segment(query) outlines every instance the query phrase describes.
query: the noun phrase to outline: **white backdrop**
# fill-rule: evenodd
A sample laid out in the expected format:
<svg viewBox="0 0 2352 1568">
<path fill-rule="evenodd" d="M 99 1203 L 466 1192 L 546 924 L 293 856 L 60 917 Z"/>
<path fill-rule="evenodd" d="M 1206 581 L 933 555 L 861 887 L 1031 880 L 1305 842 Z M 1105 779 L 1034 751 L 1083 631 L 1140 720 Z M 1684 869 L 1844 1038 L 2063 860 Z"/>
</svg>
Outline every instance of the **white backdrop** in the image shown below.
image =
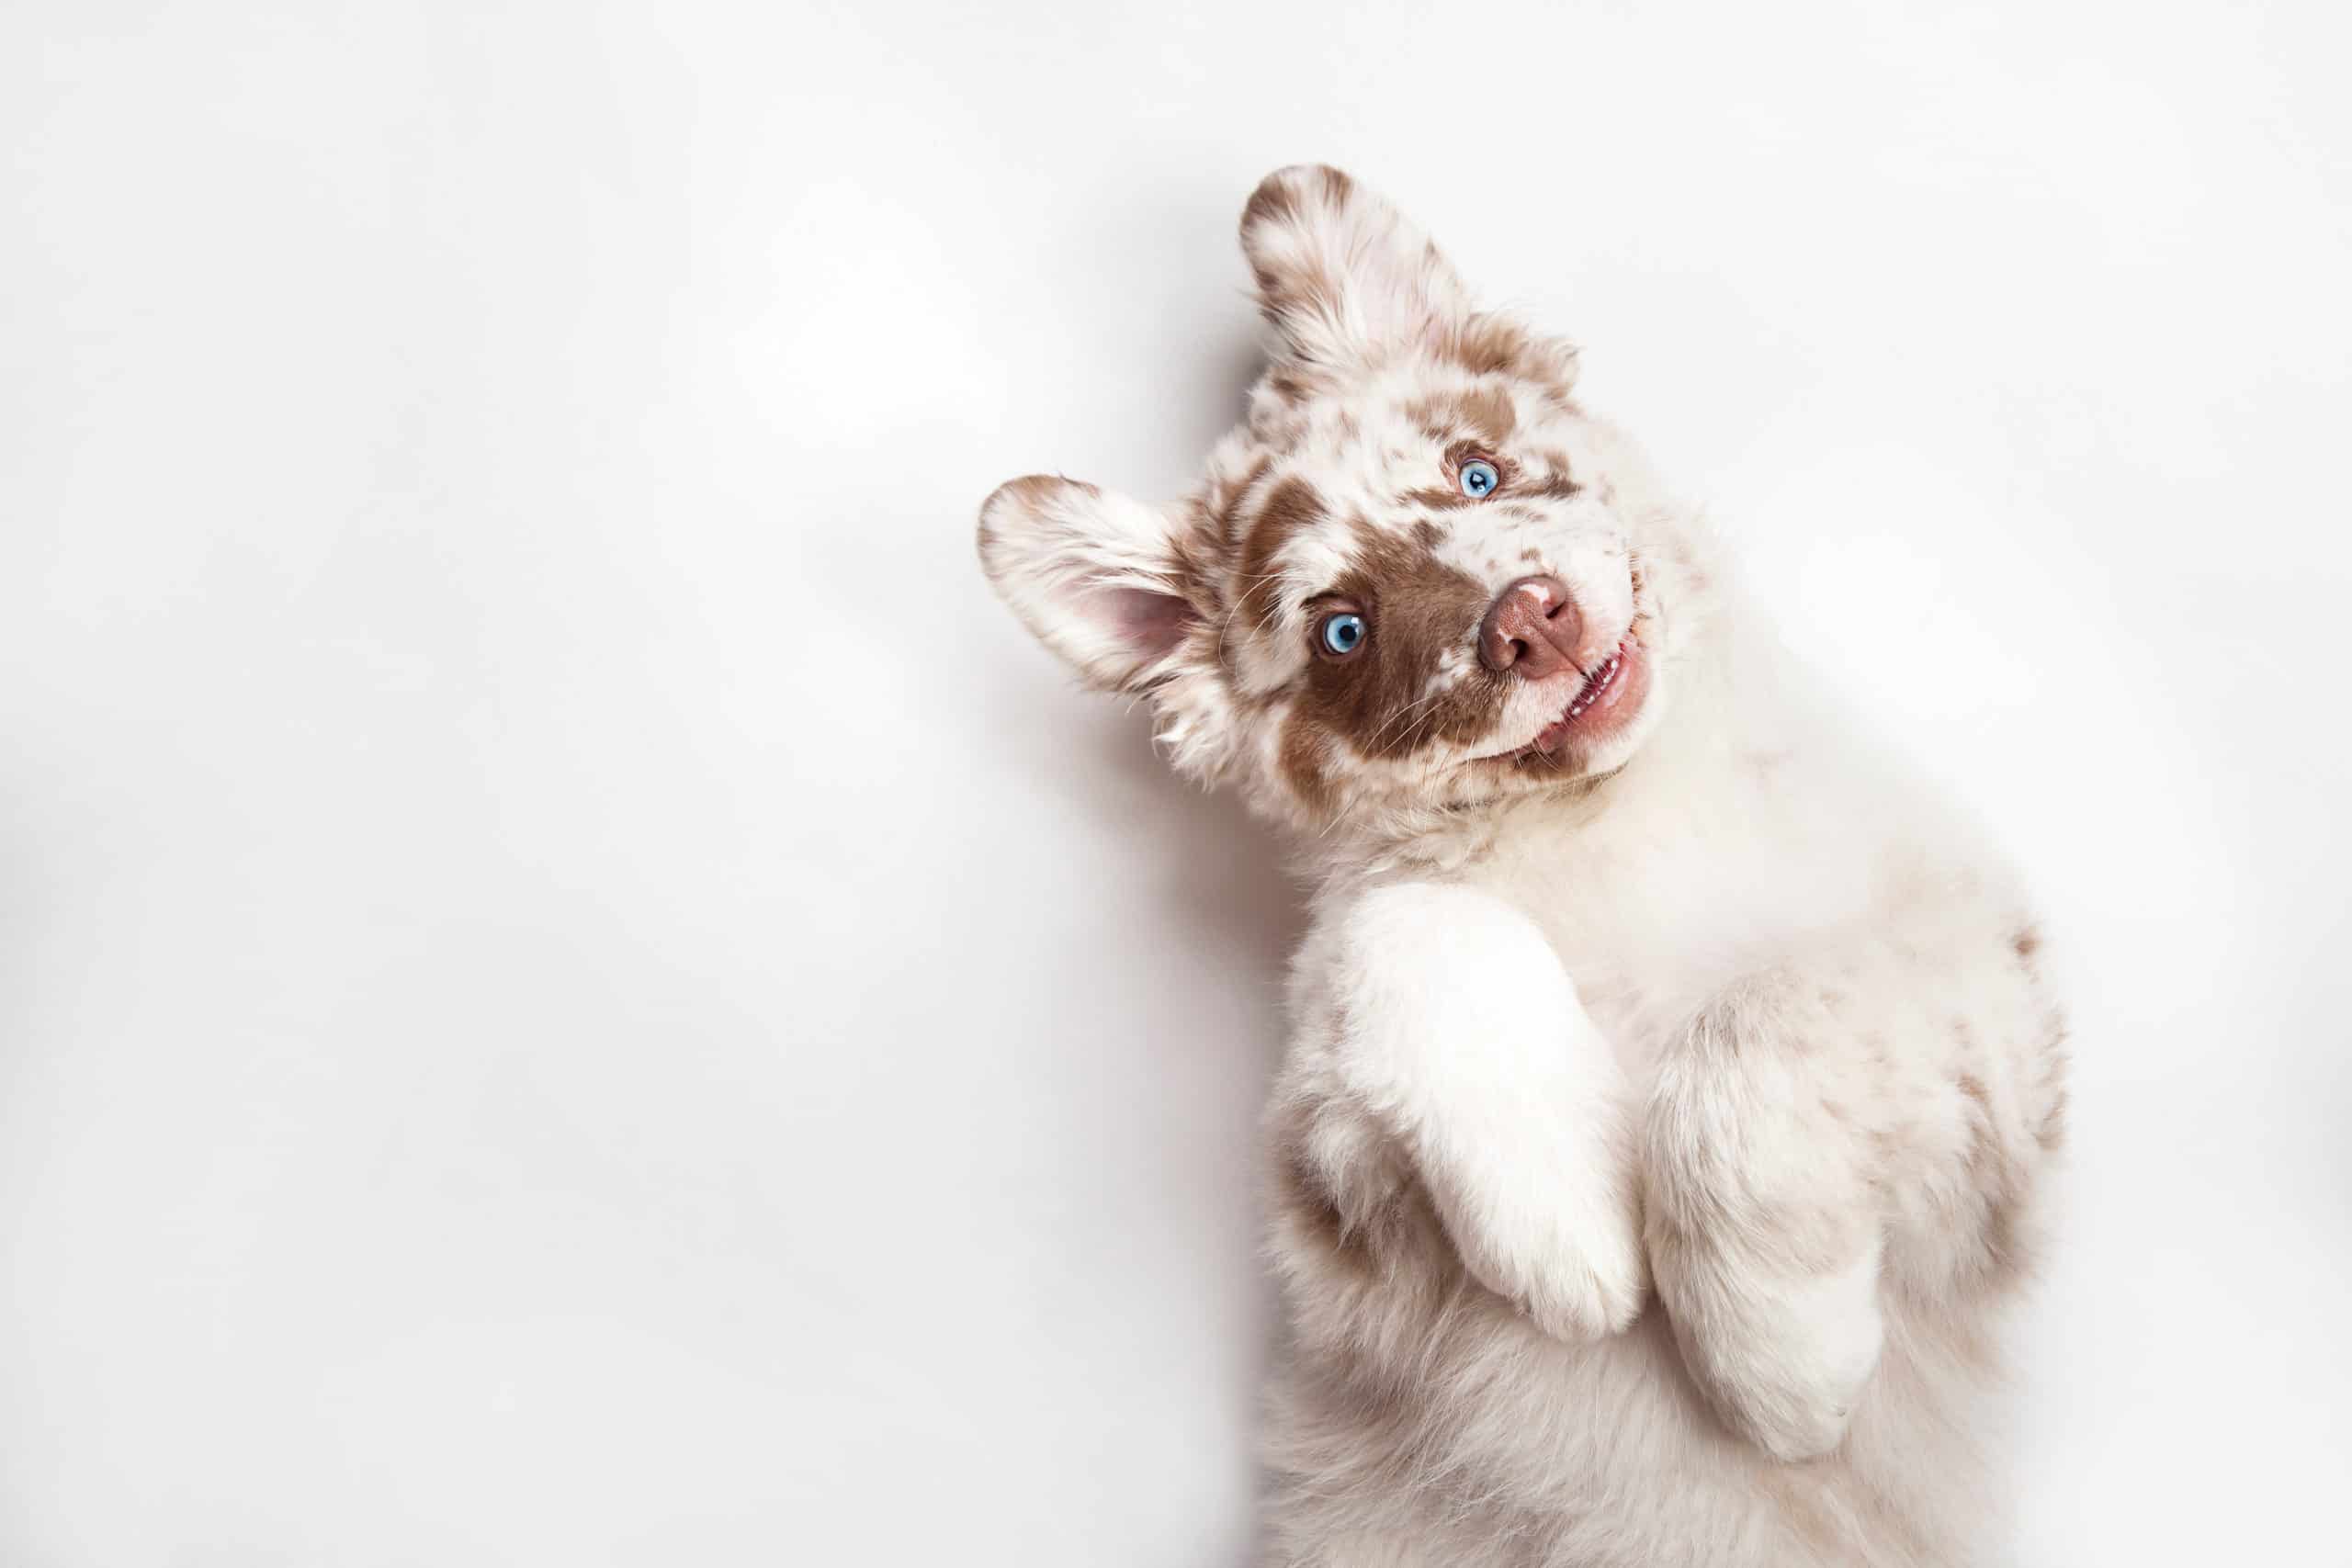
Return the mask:
<svg viewBox="0 0 2352 1568">
<path fill-rule="evenodd" d="M 1790 633 L 1999 827 L 2041 881 L 2077 994 L 2077 1204 L 2033 1348 L 2030 1563 L 2338 1562 L 2352 1442 L 2352 969 L 2346 710 L 2352 156 L 2340 6 L 1372 6 L 285 5 L 17 2 L 0 17 L 0 1563 L 24 1568 L 434 1563 L 1242 1564 L 1249 1550 L 1250 1404 L 1269 1332 L 1246 1169 L 1294 903 L 1255 828 L 1162 773 L 1140 716 L 1078 694 L 986 593 L 969 546 L 974 506 L 1000 479 L 1042 468 L 1171 494 L 1236 411 L 1255 352 L 1231 225 L 1259 175 L 1300 158 L 1342 163 L 1421 218 L 1476 282 L 1585 343 L 1588 399 L 1626 419 L 1744 544 Z"/>
</svg>

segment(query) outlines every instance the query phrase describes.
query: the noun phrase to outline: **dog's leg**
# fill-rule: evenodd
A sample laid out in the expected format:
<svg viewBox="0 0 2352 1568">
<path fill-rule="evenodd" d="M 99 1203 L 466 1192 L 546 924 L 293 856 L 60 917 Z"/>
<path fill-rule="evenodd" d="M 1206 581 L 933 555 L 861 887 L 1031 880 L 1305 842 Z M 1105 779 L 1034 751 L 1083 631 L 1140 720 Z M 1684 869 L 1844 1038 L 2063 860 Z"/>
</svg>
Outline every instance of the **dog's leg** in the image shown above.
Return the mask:
<svg viewBox="0 0 2352 1568">
<path fill-rule="evenodd" d="M 1576 1339 L 1623 1330 L 1638 1314 L 1646 1289 L 1625 1087 L 1616 1063 L 1549 944 L 1527 918 L 1494 897 L 1456 886 L 1396 885 L 1366 894 L 1340 920 L 1324 994 L 1332 1071 L 1348 1097 L 1402 1145 L 1471 1275 L 1524 1309 L 1546 1333 Z"/>
<path fill-rule="evenodd" d="M 1995 1286 L 2031 1263 L 2035 1175 L 2061 1131 L 2064 1069 L 2050 1015 L 2005 942 L 1941 931 L 1907 941 L 1885 931 L 1736 984 L 1702 1010 L 1662 1059 L 1647 1117 L 1644 1153 L 1645 1243 L 1654 1277 L 1690 1372 L 1725 1422 L 1778 1458 L 1799 1461 L 1838 1444 L 1881 1352 L 1883 1289 L 1903 1288 L 1923 1300 Z"/>
</svg>

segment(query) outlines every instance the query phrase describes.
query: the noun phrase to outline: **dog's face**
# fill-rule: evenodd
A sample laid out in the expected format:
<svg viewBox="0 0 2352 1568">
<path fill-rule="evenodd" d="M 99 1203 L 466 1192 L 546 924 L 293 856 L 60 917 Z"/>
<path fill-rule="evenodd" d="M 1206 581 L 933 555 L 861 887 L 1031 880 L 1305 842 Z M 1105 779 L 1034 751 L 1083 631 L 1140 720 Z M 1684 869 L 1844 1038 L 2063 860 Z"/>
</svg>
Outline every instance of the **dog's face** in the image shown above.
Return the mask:
<svg viewBox="0 0 2352 1568">
<path fill-rule="evenodd" d="M 1640 748 L 1668 697 L 1670 600 L 1692 576 L 1680 527 L 1632 447 L 1571 400 L 1575 351 L 1470 306 L 1465 291 L 1434 247 L 1385 204 L 1335 170 L 1299 166 L 1272 175 L 1249 200 L 1241 240 L 1279 345 L 1244 424 L 1218 446 L 1200 490 L 1170 506 L 1149 505 L 1068 479 L 1032 476 L 1002 486 L 981 508 L 979 552 L 993 584 L 1033 630 L 1097 686 L 1149 696 L 1173 761 L 1196 777 L 1239 780 L 1259 806 L 1307 829 L 1537 792 L 1617 770 Z"/>
</svg>

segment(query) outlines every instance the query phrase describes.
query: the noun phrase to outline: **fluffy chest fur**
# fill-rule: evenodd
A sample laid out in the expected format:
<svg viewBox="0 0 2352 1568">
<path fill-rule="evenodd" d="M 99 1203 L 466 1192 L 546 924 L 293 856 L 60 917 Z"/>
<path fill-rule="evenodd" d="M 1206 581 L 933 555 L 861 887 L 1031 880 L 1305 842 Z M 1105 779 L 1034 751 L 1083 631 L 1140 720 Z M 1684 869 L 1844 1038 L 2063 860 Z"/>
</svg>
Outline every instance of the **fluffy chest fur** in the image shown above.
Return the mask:
<svg viewBox="0 0 2352 1568">
<path fill-rule="evenodd" d="M 1648 744 L 1618 773 L 1577 791 L 1537 795 L 1413 840 L 1408 848 L 1361 863 L 1331 854 L 1317 907 L 1336 908 L 1379 882 L 1429 874 L 1480 888 L 1521 912 L 1543 932 L 1627 1074 L 1644 1077 L 1665 1042 L 1723 987 L 1874 921 L 1883 922 L 1962 884 L 1986 885 L 2003 874 L 1929 796 L 1807 694 L 1804 674 L 1764 637 L 1749 607 L 1719 581 L 1706 603 L 1711 636 L 1692 639 L 1670 670 L 1673 702 Z"/>
</svg>

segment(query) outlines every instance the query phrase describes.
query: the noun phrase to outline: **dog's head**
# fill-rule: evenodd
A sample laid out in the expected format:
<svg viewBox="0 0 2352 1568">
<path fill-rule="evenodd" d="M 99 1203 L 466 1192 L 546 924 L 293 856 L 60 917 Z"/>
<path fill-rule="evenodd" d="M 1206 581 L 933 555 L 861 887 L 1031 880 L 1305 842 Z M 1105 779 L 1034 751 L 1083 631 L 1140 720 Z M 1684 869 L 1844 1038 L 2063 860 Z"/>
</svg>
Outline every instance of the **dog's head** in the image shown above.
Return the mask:
<svg viewBox="0 0 2352 1568">
<path fill-rule="evenodd" d="M 1172 761 L 1196 778 L 1239 781 L 1259 806 L 1307 829 L 1494 800 L 1602 775 L 1623 766 L 1654 728 L 1668 694 L 1670 601 L 1689 575 L 1687 541 L 1635 451 L 1573 400 L 1575 349 L 1472 306 L 1463 284 L 1431 243 L 1385 203 L 1335 169 L 1300 166 L 1272 175 L 1248 200 L 1240 237 L 1276 341 L 1272 363 L 1251 396 L 1248 420 L 1213 453 L 1204 482 L 1182 502 L 1153 505 L 1066 478 L 1025 477 L 999 488 L 979 513 L 979 554 L 994 587 L 1035 634 L 1096 687 L 1148 697 Z"/>
</svg>

